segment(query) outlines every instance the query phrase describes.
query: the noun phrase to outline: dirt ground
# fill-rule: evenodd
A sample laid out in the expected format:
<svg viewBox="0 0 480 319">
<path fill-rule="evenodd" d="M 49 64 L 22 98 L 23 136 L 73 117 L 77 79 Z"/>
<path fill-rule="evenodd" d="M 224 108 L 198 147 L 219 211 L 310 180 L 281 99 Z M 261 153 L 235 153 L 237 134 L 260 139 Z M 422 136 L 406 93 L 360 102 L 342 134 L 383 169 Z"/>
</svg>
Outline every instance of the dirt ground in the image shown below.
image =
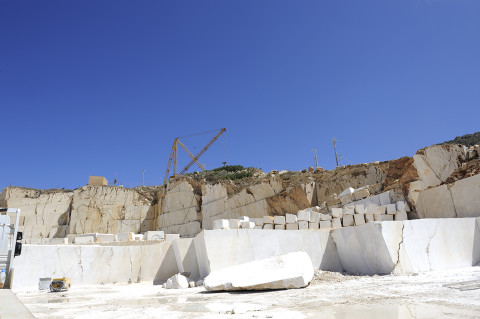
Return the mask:
<svg viewBox="0 0 480 319">
<path fill-rule="evenodd" d="M 319 273 L 309 287 L 302 289 L 269 291 L 263 292 L 209 293 L 202 287 L 180 290 L 169 290 L 146 283 L 123 285 L 73 286 L 70 291 L 62 293 L 38 292 L 18 292 L 17 296 L 37 318 L 97 318 L 101 319 L 118 318 L 269 318 L 360 318 L 396 318 L 400 319 L 449 318 L 480 318 L 480 289 L 462 291 L 458 289 L 445 287 L 444 285 L 467 281 L 480 280 L 480 266 L 461 269 L 397 276 L 351 276 L 328 272 Z"/>
</svg>

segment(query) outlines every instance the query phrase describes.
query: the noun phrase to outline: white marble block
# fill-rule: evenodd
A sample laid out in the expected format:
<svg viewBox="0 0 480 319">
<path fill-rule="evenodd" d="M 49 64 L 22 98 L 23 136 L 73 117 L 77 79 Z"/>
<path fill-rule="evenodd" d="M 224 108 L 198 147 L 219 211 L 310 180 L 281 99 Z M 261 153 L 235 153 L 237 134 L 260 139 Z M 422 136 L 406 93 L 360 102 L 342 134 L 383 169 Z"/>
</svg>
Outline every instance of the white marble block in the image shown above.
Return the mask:
<svg viewBox="0 0 480 319">
<path fill-rule="evenodd" d="M 407 220 L 408 220 L 407 213 L 404 211 L 400 212 L 397 212 L 394 216 L 394 220 L 398 221 Z"/>
<path fill-rule="evenodd" d="M 399 211 L 408 211 L 409 208 L 406 202 L 407 201 L 397 201 L 396 206 L 396 210 Z"/>
<path fill-rule="evenodd" d="M 343 214 L 346 215 L 353 215 L 355 212 L 354 207 L 345 207 L 343 210 Z"/>
<path fill-rule="evenodd" d="M 274 226 L 275 230 L 285 230 L 285 224 L 280 224 L 282 225 L 276 224 Z"/>
<path fill-rule="evenodd" d="M 286 223 L 285 220 L 285 216 L 274 216 L 274 224 L 277 225 L 284 225 Z"/>
<path fill-rule="evenodd" d="M 255 227 L 255 223 L 251 221 L 240 221 L 240 228 L 243 229 L 254 229 Z"/>
<path fill-rule="evenodd" d="M 263 218 L 255 218 L 255 225 L 258 226 L 263 226 L 264 222 Z"/>
<path fill-rule="evenodd" d="M 307 253 L 303 252 L 295 252 L 287 254 L 268 258 L 225 268 L 211 272 L 204 280 L 204 286 L 207 291 L 218 291 L 225 290 L 229 291 L 242 290 L 290 289 L 306 287 L 313 278 L 314 274 L 312 262 Z"/>
<path fill-rule="evenodd" d="M 99 243 L 114 242 L 116 237 L 115 234 L 97 234 L 96 238 L 96 242 Z"/>
<path fill-rule="evenodd" d="M 344 197 L 344 196 L 348 195 L 353 194 L 355 190 L 353 189 L 355 188 L 349 187 L 348 188 L 341 192 L 338 196 L 338 198 Z"/>
<path fill-rule="evenodd" d="M 354 196 L 353 194 L 349 194 L 347 195 L 346 195 L 340 198 L 340 200 L 343 206 L 344 205 L 348 204 L 354 201 L 355 199 L 354 200 Z"/>
<path fill-rule="evenodd" d="M 382 215 L 382 221 L 393 221 L 394 215 L 390 214 L 391 215 Z"/>
<path fill-rule="evenodd" d="M 365 209 L 363 204 L 357 204 L 359 205 L 355 205 L 355 213 L 358 214 L 363 214 L 365 213 Z"/>
<path fill-rule="evenodd" d="M 254 229 L 263 229 L 263 226 L 257 225 L 256 225 Z"/>
<path fill-rule="evenodd" d="M 265 224 L 263 225 L 263 229 L 274 229 L 273 224 L 268 223 L 270 224 Z"/>
<path fill-rule="evenodd" d="M 298 223 L 290 223 L 286 224 L 286 230 L 298 230 L 299 228 Z"/>
<path fill-rule="evenodd" d="M 238 229 L 240 225 L 240 220 L 238 219 L 229 219 L 229 228 L 232 229 Z"/>
<path fill-rule="evenodd" d="M 76 236 L 74 242 L 76 244 L 93 244 L 95 240 L 94 236 Z"/>
<path fill-rule="evenodd" d="M 320 221 L 330 221 L 332 218 L 332 216 L 328 214 L 320 214 Z"/>
<path fill-rule="evenodd" d="M 320 221 L 320 228 L 323 229 L 327 229 L 332 228 L 332 222 L 329 220 L 325 220 L 327 221 Z"/>
<path fill-rule="evenodd" d="M 343 209 L 341 208 L 333 208 L 332 207 L 331 212 L 332 217 L 337 218 L 339 218 L 343 216 Z"/>
<path fill-rule="evenodd" d="M 117 233 L 116 236 L 116 241 L 133 241 L 134 239 L 134 233 L 132 232 L 129 232 L 125 233 Z"/>
<path fill-rule="evenodd" d="M 356 214 L 355 213 L 354 218 L 355 225 L 360 225 L 365 224 L 365 219 L 364 214 Z"/>
<path fill-rule="evenodd" d="M 274 221 L 274 217 L 272 216 L 264 216 L 263 219 L 263 223 L 266 224 L 272 224 L 273 226 Z"/>
<path fill-rule="evenodd" d="M 309 222 L 310 220 L 310 211 L 302 210 L 297 212 L 297 220 L 300 221 L 304 221 Z"/>
<path fill-rule="evenodd" d="M 229 229 L 229 220 L 225 219 L 218 219 L 213 222 L 213 228 L 214 230 L 219 229 Z"/>
<path fill-rule="evenodd" d="M 299 230 L 304 230 L 308 229 L 308 223 L 310 222 L 306 221 L 298 221 L 298 226 Z"/>
<path fill-rule="evenodd" d="M 353 193 L 354 198 L 356 201 L 361 200 L 369 196 L 370 194 L 369 190 L 366 188 L 359 190 Z"/>
<path fill-rule="evenodd" d="M 386 210 L 387 214 L 395 214 L 396 210 L 396 205 L 394 204 L 390 204 L 386 205 Z"/>
<path fill-rule="evenodd" d="M 343 216 L 342 223 L 343 227 L 353 226 L 354 224 L 353 216 L 355 216 L 351 214 L 348 214 Z"/>
<path fill-rule="evenodd" d="M 332 222 L 332 227 L 335 228 L 340 228 L 342 227 L 341 218 L 333 218 L 331 222 Z"/>
<path fill-rule="evenodd" d="M 242 216 L 238 219 L 241 221 L 250 221 L 250 218 L 247 216 Z"/>
<path fill-rule="evenodd" d="M 49 244 L 51 245 L 68 244 L 69 242 L 68 243 L 68 238 L 53 238 L 49 239 Z"/>
<path fill-rule="evenodd" d="M 294 214 L 289 214 L 287 213 L 285 217 L 286 217 L 286 223 L 288 224 L 292 224 L 297 223 L 297 216 Z M 298 226 L 297 224 L 297 228 L 298 230 Z"/>
<path fill-rule="evenodd" d="M 164 231 L 148 231 L 146 232 L 145 233 L 145 239 L 148 240 L 164 240 L 165 236 Z M 228 224 L 228 219 L 227 221 L 227 226 Z"/>
<path fill-rule="evenodd" d="M 169 242 L 173 241 L 180 238 L 180 235 L 178 234 L 166 234 L 165 236 L 165 240 Z"/>
<path fill-rule="evenodd" d="M 134 238 L 135 241 L 143 241 L 144 239 L 144 235 L 142 234 L 134 234 L 133 238 Z"/>
<path fill-rule="evenodd" d="M 386 206 L 378 206 L 377 209 L 377 213 L 382 215 L 385 214 L 386 214 Z"/>
<path fill-rule="evenodd" d="M 382 216 L 384 215 L 381 214 L 375 214 L 373 215 L 374 221 L 381 221 L 383 220 Z"/>
<path fill-rule="evenodd" d="M 369 204 L 367 205 L 366 214 L 376 214 L 378 213 L 378 209 L 376 204 Z"/>
<path fill-rule="evenodd" d="M 317 222 L 309 222 L 309 229 L 314 230 L 319 229 L 319 223 Z"/>
<path fill-rule="evenodd" d="M 320 216 L 321 214 L 317 212 L 313 211 L 310 214 L 310 218 L 309 222 L 312 223 L 318 223 L 320 219 Z"/>
<path fill-rule="evenodd" d="M 365 221 L 366 223 L 370 223 L 375 221 L 374 216 L 374 214 L 365 214 Z"/>
</svg>

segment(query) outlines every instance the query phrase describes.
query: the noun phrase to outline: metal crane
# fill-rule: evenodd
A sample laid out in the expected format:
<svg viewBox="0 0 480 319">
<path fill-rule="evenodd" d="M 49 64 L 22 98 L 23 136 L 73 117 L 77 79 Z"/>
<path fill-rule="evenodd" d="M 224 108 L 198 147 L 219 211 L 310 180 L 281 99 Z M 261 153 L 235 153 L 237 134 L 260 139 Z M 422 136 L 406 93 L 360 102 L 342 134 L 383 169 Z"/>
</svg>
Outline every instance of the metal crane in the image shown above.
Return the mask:
<svg viewBox="0 0 480 319">
<path fill-rule="evenodd" d="M 196 155 L 194 156 L 179 139 L 177 136 L 174 140 L 169 159 L 165 176 L 164 181 L 164 185 L 168 182 L 170 170 L 173 161 L 173 173 L 172 177 L 175 177 L 177 174 L 177 157 L 178 149 L 177 144 L 179 144 L 191 158 L 191 160 L 183 169 L 178 175 L 183 175 L 195 162 L 203 172 L 205 169 L 205 165 L 202 165 L 198 160 L 213 143 L 225 132 L 226 132 L 226 128 L 221 128 L 217 135 L 212 138 L 207 145 L 203 147 L 201 151 Z M 202 132 L 198 134 L 203 134 Z"/>
</svg>

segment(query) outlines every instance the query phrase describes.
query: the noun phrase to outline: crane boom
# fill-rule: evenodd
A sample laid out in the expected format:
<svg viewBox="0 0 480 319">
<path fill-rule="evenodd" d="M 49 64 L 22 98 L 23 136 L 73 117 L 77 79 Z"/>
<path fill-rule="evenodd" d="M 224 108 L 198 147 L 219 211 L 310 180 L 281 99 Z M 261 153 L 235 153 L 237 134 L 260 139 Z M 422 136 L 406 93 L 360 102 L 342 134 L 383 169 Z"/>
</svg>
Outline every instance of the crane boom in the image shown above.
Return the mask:
<svg viewBox="0 0 480 319">
<path fill-rule="evenodd" d="M 210 140 L 210 142 L 190 161 L 180 173 L 180 175 L 182 175 L 192 166 L 194 162 L 198 160 L 199 158 L 223 133 L 226 132 L 226 128 L 222 128 L 218 134 Z"/>
<path fill-rule="evenodd" d="M 191 160 L 179 174 L 179 175 L 183 175 L 195 162 L 203 171 L 205 169 L 205 165 L 202 165 L 198 160 L 209 147 L 225 132 L 226 132 L 226 128 L 222 128 L 218 134 L 210 140 L 210 142 L 204 147 L 202 149 L 198 154 L 194 156 L 179 139 L 178 137 L 175 138 L 173 144 L 170 155 L 164 180 L 164 184 L 168 183 L 170 168 L 173 161 L 173 173 L 172 177 L 177 175 L 177 161 L 178 151 L 177 142 L 184 149 L 186 153 L 190 156 Z M 199 134 L 204 134 L 203 132 Z"/>
<path fill-rule="evenodd" d="M 191 158 L 194 162 L 196 162 L 199 167 L 202 171 L 205 170 L 205 165 L 202 165 L 186 147 L 186 146 L 177 139 L 177 141 L 180 145 Z"/>
</svg>

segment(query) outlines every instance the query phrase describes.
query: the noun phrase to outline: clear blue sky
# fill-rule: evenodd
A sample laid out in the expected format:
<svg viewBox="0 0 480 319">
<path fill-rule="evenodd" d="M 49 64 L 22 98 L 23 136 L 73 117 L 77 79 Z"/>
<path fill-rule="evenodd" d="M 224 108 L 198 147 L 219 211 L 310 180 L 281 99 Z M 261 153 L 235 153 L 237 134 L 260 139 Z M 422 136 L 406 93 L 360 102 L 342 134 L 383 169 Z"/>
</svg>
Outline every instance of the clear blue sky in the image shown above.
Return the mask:
<svg viewBox="0 0 480 319">
<path fill-rule="evenodd" d="M 75 188 L 86 184 L 90 175 L 104 175 L 111 182 L 116 171 L 120 183 L 129 186 L 141 185 L 141 170 L 145 168 L 145 184 L 162 185 L 173 137 L 225 127 L 228 132 L 200 158 L 210 168 L 221 166 L 223 161 L 270 170 L 300 170 L 313 165 L 313 147 L 317 148 L 319 165 L 327 169 L 336 167 L 331 138 L 336 137 L 338 150 L 346 164 L 386 160 L 412 155 L 420 148 L 480 130 L 480 0 L 327 1 L 207 1 L 144 1 L 24 1 L 0 0 L 0 108 L 1 130 L 0 187 L 12 185 L 40 188 Z M 181 140 L 195 153 L 215 134 Z M 180 166 L 187 162 L 186 154 L 180 153 Z"/>
</svg>

